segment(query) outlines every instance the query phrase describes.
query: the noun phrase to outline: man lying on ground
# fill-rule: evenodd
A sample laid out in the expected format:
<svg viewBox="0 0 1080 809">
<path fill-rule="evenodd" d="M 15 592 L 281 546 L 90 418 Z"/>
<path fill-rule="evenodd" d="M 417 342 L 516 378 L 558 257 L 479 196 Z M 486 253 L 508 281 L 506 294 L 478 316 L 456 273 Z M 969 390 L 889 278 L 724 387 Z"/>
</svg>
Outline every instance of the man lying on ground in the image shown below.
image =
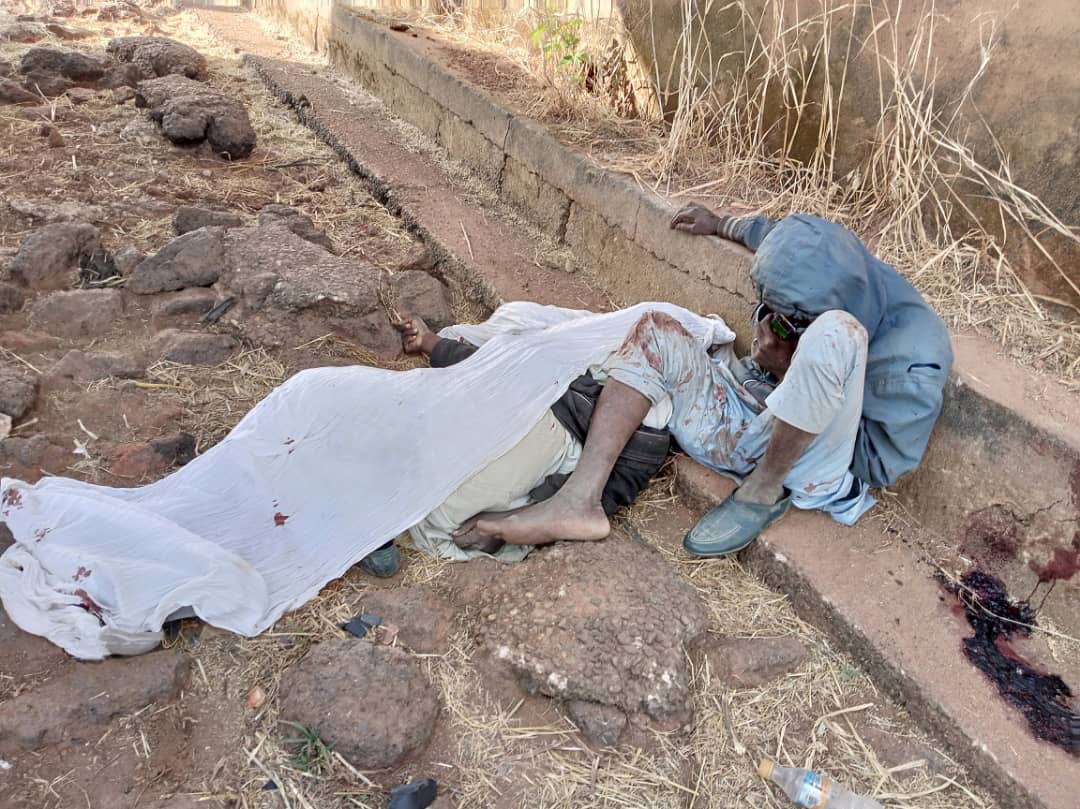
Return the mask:
<svg viewBox="0 0 1080 809">
<path fill-rule="evenodd" d="M 714 362 L 674 319 L 658 313 L 646 314 L 603 368 L 609 378 L 598 400 L 582 454 L 570 479 L 551 499 L 513 514 L 492 516 L 477 522 L 476 532 L 514 544 L 605 538 L 611 527 L 598 499 L 614 462 L 631 432 L 650 409 L 668 401 L 673 412 L 668 424 L 678 445 L 699 463 L 744 480 L 731 497 L 704 517 L 686 537 L 685 548 L 699 556 L 717 556 L 740 551 L 790 506 L 824 510 L 841 523 L 852 525 L 873 503 L 868 487 L 887 486 L 919 463 L 940 410 L 952 353 L 945 325 L 910 284 L 872 254 L 850 231 L 814 216 L 796 215 L 783 219 L 719 217 L 694 204 L 678 212 L 670 224 L 676 230 L 737 240 L 756 252 L 751 271 L 760 301 L 754 312 L 751 356 L 739 363 Z"/>
<path fill-rule="evenodd" d="M 496 513 L 508 514 L 552 496 L 575 469 L 603 383 L 587 373 L 578 378 L 529 433 L 516 446 L 465 482 L 410 532 L 416 546 L 441 558 L 463 560 L 486 554 L 504 561 L 520 561 L 531 549 L 531 545 L 506 545 L 500 538 L 482 536 L 474 529 L 478 521 Z M 644 415 L 617 456 L 600 493 L 600 507 L 607 516 L 633 503 L 666 461 L 671 449 L 670 431 L 665 426 L 671 408 L 663 404 Z M 469 358 L 479 348 L 472 344 L 438 337 L 420 318 L 408 317 L 396 327 L 401 331 L 404 353 L 429 357 L 432 367 L 448 367 Z M 365 572 L 382 577 L 393 575 L 400 565 L 400 553 L 392 541 L 373 552 L 360 563 Z"/>
</svg>

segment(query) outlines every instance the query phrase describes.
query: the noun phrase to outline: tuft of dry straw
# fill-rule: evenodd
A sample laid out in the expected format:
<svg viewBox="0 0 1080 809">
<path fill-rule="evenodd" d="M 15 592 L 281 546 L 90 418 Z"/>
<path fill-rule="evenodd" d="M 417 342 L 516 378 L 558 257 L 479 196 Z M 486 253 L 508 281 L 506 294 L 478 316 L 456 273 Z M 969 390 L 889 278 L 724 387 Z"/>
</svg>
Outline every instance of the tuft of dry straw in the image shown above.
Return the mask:
<svg viewBox="0 0 1080 809">
<path fill-rule="evenodd" d="M 209 367 L 188 365 L 165 361 L 156 363 L 146 371 L 150 389 L 176 392 L 181 398 L 184 410 L 184 429 L 196 436 L 198 449 L 202 451 L 216 443 L 227 434 L 248 411 L 286 378 L 286 366 L 263 348 L 245 351 L 216 366 Z"/>
</svg>

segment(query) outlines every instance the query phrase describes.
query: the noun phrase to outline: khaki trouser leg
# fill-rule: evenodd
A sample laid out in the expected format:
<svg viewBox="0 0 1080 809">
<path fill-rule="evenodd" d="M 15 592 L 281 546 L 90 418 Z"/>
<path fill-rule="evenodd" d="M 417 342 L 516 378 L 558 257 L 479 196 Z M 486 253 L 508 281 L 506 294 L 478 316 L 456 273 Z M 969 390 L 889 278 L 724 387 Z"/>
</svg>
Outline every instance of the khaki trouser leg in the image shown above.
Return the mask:
<svg viewBox="0 0 1080 809">
<path fill-rule="evenodd" d="M 548 410 L 543 418 L 518 444 L 466 481 L 424 519 L 410 530 L 415 546 L 434 556 L 460 561 L 487 555 L 477 551 L 463 551 L 452 542 L 451 534 L 469 519 L 483 511 L 505 511 L 528 504 L 528 493 L 555 472 L 568 473 L 572 471 L 580 454 L 581 446 Z M 533 546 L 519 545 L 506 545 L 492 556 L 501 561 L 519 561 L 531 551 Z"/>
</svg>

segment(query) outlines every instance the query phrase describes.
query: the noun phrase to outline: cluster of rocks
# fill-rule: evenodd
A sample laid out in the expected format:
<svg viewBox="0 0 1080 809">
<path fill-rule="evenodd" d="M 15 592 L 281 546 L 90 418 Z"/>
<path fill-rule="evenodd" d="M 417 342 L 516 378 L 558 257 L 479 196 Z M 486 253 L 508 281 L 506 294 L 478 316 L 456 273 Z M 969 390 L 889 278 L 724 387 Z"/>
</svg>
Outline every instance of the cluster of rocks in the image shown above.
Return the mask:
<svg viewBox="0 0 1080 809">
<path fill-rule="evenodd" d="M 382 354 L 397 355 L 401 340 L 391 325 L 383 302 L 389 297 L 438 328 L 451 322 L 450 293 L 440 281 L 420 269 L 389 272 L 360 259 L 337 255 L 333 243 L 306 215 L 286 205 L 265 205 L 253 220 L 233 212 L 185 206 L 176 210 L 172 224 L 177 235 L 149 257 L 130 246 L 112 253 L 103 249 L 97 227 L 79 220 L 54 221 L 31 231 L 7 261 L 0 255 L 0 315 L 19 315 L 30 328 L 4 334 L 5 346 L 17 351 L 60 351 L 66 341 L 94 341 L 112 335 L 122 323 L 148 314 L 154 332 L 141 348 L 126 353 L 72 346 L 39 376 L 27 366 L 12 362 L 0 364 L 0 412 L 16 423 L 31 416 L 43 379 L 52 384 L 85 384 L 105 378 L 139 379 L 149 364 L 160 360 L 199 365 L 218 365 L 240 350 L 243 341 L 270 347 L 333 333 Z M 109 469 L 114 474 L 139 480 L 192 458 L 194 445 L 189 436 L 174 436 L 160 447 L 152 441 L 113 448 Z M 17 462 L 23 469 L 44 468 L 51 446 L 27 444 L 29 435 L 0 441 L 0 462 Z"/>
<path fill-rule="evenodd" d="M 427 745 L 440 709 L 435 689 L 410 653 L 445 655 L 460 609 L 477 616 L 472 639 L 484 652 L 478 665 L 487 686 L 510 707 L 528 693 L 554 698 L 588 743 L 611 748 L 627 740 L 630 726 L 654 725 L 669 729 L 691 722 L 690 665 L 732 689 L 757 688 L 802 667 L 810 653 L 797 638 L 725 638 L 706 635 L 707 613 L 698 595 L 651 547 L 617 534 L 602 543 L 567 543 L 538 551 L 520 564 L 507 566 L 480 560 L 460 568 L 454 602 L 425 586 L 377 591 L 363 599 L 363 611 L 379 615 L 395 647 L 385 646 L 386 636 L 344 637 L 319 644 L 281 680 L 280 718 L 312 728 L 355 766 L 362 769 L 397 768 Z M 509 681 L 511 692 L 500 691 L 503 680 Z"/>
<path fill-rule="evenodd" d="M 131 36 L 110 40 L 104 54 L 47 46 L 34 47 L 25 52 L 16 66 L 0 61 L 0 104 L 40 104 L 45 100 L 65 95 L 74 103 L 85 103 L 101 91 L 111 90 L 115 100 L 122 102 L 134 97 L 136 106 L 145 108 L 167 138 L 180 146 L 207 142 L 214 152 L 228 159 L 244 159 L 250 154 L 256 143 L 256 136 L 244 104 L 206 85 L 207 62 L 199 52 L 181 42 L 161 37 Z"/>
</svg>

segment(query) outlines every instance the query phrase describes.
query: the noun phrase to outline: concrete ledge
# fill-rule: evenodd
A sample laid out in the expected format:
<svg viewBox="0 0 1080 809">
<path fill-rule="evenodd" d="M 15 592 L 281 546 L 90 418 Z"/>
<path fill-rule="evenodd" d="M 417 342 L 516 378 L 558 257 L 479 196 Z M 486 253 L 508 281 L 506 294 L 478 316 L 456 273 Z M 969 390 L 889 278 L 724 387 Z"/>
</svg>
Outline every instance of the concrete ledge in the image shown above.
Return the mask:
<svg viewBox="0 0 1080 809">
<path fill-rule="evenodd" d="M 1034 739 L 1020 713 L 1007 705 L 987 679 L 962 656 L 962 639 L 972 632 L 952 607 L 956 601 L 936 584 L 932 570 L 915 549 L 895 539 L 885 541 L 877 528 L 864 523 L 849 530 L 819 514 L 793 510 L 740 555 L 741 560 L 770 586 L 787 594 L 800 615 L 826 632 L 837 647 L 849 653 L 893 699 L 904 705 L 917 721 L 948 744 L 952 753 L 1006 809 L 1070 809 L 1080 793 L 1080 767 L 1065 751 Z M 722 502 L 735 486 L 732 482 L 683 457 L 677 461 L 676 491 L 691 508 L 703 511 Z"/>
</svg>

